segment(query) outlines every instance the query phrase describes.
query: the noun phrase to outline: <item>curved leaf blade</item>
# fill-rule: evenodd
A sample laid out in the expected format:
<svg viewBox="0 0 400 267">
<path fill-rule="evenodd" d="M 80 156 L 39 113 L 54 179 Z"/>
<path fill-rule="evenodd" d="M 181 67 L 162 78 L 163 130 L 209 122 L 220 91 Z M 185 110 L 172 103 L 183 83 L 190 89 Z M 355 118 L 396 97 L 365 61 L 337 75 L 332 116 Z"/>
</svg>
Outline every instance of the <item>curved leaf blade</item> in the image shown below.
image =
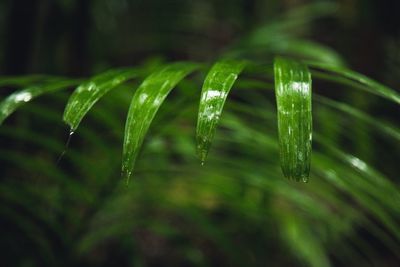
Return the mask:
<svg viewBox="0 0 400 267">
<path fill-rule="evenodd" d="M 0 104 L 0 126 L 4 120 L 12 114 L 17 108 L 26 103 L 43 94 L 50 92 L 68 88 L 79 83 L 75 80 L 66 80 L 64 81 L 58 81 L 49 83 L 42 85 L 33 86 L 17 91 L 13 93 L 3 100 Z"/>
<path fill-rule="evenodd" d="M 130 79 L 137 77 L 140 73 L 138 69 L 129 69 L 124 69 L 110 70 L 94 77 L 78 86 L 69 99 L 63 115 L 63 120 L 71 127 L 71 131 L 75 131 L 86 114 L 100 98 L 112 89 L 125 82 Z"/>
<path fill-rule="evenodd" d="M 290 179 L 307 182 L 309 177 L 311 156 L 312 128 L 311 99 L 311 75 L 306 65 L 291 60 L 280 58 L 276 58 L 274 64 L 275 88 L 278 116 L 278 128 L 281 166 L 284 176 Z"/>
<path fill-rule="evenodd" d="M 125 127 L 125 131 L 123 147 L 122 170 L 122 176 L 127 178 L 127 183 L 128 183 L 133 171 L 136 159 L 145 136 L 156 113 L 169 93 L 184 77 L 188 75 L 196 69 L 199 65 L 192 63 L 177 62 L 166 66 L 150 75 L 144 80 L 135 93 L 132 99 L 127 118 Z"/>
<path fill-rule="evenodd" d="M 199 107 L 197 126 L 196 130 L 197 148 L 197 153 L 203 165 L 206 158 L 212 142 L 226 99 L 239 74 L 241 73 L 245 66 L 245 62 L 241 61 L 229 61 L 225 60 L 215 63 L 208 73 L 203 85 Z"/>
</svg>

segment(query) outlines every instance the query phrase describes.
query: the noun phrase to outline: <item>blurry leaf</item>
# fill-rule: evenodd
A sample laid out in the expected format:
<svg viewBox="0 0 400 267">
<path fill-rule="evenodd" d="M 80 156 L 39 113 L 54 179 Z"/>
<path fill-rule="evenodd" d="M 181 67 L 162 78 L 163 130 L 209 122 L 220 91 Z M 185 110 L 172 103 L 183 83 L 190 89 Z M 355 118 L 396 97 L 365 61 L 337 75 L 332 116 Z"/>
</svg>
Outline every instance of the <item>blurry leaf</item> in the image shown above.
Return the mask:
<svg viewBox="0 0 400 267">
<path fill-rule="evenodd" d="M 64 121 L 71 127 L 71 131 L 75 131 L 85 115 L 99 99 L 112 89 L 124 82 L 139 75 L 139 70 L 134 68 L 132 69 L 123 69 L 111 70 L 96 76 L 80 85 L 71 96 L 64 111 Z"/>
<path fill-rule="evenodd" d="M 399 213 L 399 189 L 386 178 L 381 176 L 366 163 L 358 158 L 343 152 L 335 148 L 320 136 L 316 136 L 315 140 L 326 148 L 334 157 L 325 158 L 322 162 L 319 158 L 316 165 L 326 173 L 327 178 L 336 186 L 349 195 L 368 214 L 372 214 L 374 219 L 379 221 L 379 224 L 384 225 L 389 232 L 391 237 L 398 241 L 400 238 L 399 225 L 393 215 Z M 392 241 L 385 241 L 393 248 Z M 335 157 L 340 161 L 331 161 Z M 328 166 L 326 162 L 330 162 Z M 396 246 L 399 247 L 398 243 Z"/>
<path fill-rule="evenodd" d="M 317 19 L 323 17 L 334 14 L 338 10 L 338 5 L 331 1 L 323 1 L 319 2 L 316 2 L 297 8 L 289 10 L 286 14 L 266 23 L 264 26 L 259 27 L 240 43 L 251 46 L 257 45 L 278 43 L 284 41 L 286 41 L 297 36 L 304 31 L 310 28 L 312 22 Z"/>
<path fill-rule="evenodd" d="M 66 80 L 60 81 L 53 82 L 43 85 L 33 86 L 16 92 L 12 94 L 5 99 L 0 103 L 0 126 L 4 120 L 11 114 L 20 106 L 43 94 L 46 93 L 63 89 L 76 85 L 78 82 L 74 80 Z"/>
<path fill-rule="evenodd" d="M 339 54 L 338 54 L 332 49 L 328 47 L 315 42 L 295 39 L 284 40 L 284 41 L 271 44 L 271 50 L 277 53 L 285 53 L 286 55 L 299 56 L 304 58 L 331 65 L 341 67 L 345 65 L 344 61 Z"/>
<path fill-rule="evenodd" d="M 338 11 L 339 7 L 338 3 L 336 3 L 332 1 L 323 0 L 323 1 L 312 2 L 289 10 L 284 18 L 288 20 L 291 19 L 300 19 L 306 21 L 308 21 L 316 19 L 330 15 L 333 15 Z"/>
<path fill-rule="evenodd" d="M 308 226 L 306 221 L 303 221 L 300 216 L 296 216 L 295 210 L 289 210 L 281 209 L 278 211 L 278 217 L 281 221 L 282 227 L 282 236 L 286 241 L 291 248 L 293 254 L 307 261 L 311 266 L 316 267 L 327 267 L 331 266 L 327 256 L 322 245 L 313 233 L 312 228 Z"/>
<path fill-rule="evenodd" d="M 311 76 L 306 65 L 294 61 L 281 58 L 276 58 L 274 65 L 275 77 L 275 85 L 278 115 L 278 125 L 281 166 L 285 177 L 298 181 L 302 180 L 307 181 L 309 176 L 311 155 L 312 126 L 311 105 Z"/>
<path fill-rule="evenodd" d="M 17 228 L 17 229 L 25 234 L 25 241 L 28 245 L 30 242 L 33 249 L 33 253 L 38 253 L 43 260 L 43 266 L 51 266 L 56 264 L 57 260 L 54 252 L 53 247 L 45 231 L 43 226 L 38 223 L 34 221 L 27 215 L 10 206 L 0 204 L 0 218 L 6 218 L 14 224 Z M 26 255 L 20 255 L 22 257 Z M 1 202 L 4 203 L 3 199 Z"/>
<path fill-rule="evenodd" d="M 268 57 L 278 55 L 298 58 L 306 60 L 310 60 L 321 63 L 341 67 L 345 66 L 345 61 L 341 56 L 332 49 L 328 47 L 315 42 L 295 38 L 288 36 L 281 36 L 277 38 L 274 34 L 274 39 L 271 40 L 267 39 L 261 39 L 248 45 L 248 47 L 240 48 L 236 49 L 232 54 L 236 56 L 256 58 L 261 57 Z"/>
<path fill-rule="evenodd" d="M 19 86 L 23 87 L 31 85 L 34 83 L 48 82 L 53 81 L 59 80 L 63 80 L 64 78 L 54 76 L 44 75 L 28 75 L 26 76 L 4 76 L 0 77 L 0 86 Z"/>
<path fill-rule="evenodd" d="M 125 132 L 123 148 L 122 171 L 122 175 L 127 178 L 128 183 L 131 176 L 138 153 L 148 129 L 156 113 L 169 93 L 177 84 L 181 80 L 196 69 L 199 65 L 192 63 L 177 62 L 166 66 L 152 74 L 144 80 L 135 93 L 132 99 L 127 118 L 125 128 Z"/>
<path fill-rule="evenodd" d="M 228 94 L 238 76 L 245 66 L 245 63 L 240 61 L 220 61 L 215 63 L 207 75 L 203 85 L 199 108 L 198 116 L 196 137 L 197 141 L 197 152 L 203 164 L 207 156 L 217 126 Z"/>
<path fill-rule="evenodd" d="M 394 90 L 371 79 L 363 75 L 353 71 L 343 68 L 333 66 L 325 64 L 312 62 L 306 62 L 311 68 L 323 70 L 329 73 L 318 73 L 318 76 L 322 78 L 326 78 L 333 81 L 347 84 L 352 85 L 356 84 L 354 87 L 382 97 L 392 101 L 400 105 L 400 94 Z"/>
<path fill-rule="evenodd" d="M 376 131 L 390 136 L 400 142 L 400 129 L 383 121 L 365 113 L 358 109 L 344 103 L 338 102 L 319 95 L 314 95 L 314 99 L 323 104 L 335 109 L 342 111 L 342 112 L 352 116 L 355 118 L 366 122 L 373 126 Z"/>
</svg>

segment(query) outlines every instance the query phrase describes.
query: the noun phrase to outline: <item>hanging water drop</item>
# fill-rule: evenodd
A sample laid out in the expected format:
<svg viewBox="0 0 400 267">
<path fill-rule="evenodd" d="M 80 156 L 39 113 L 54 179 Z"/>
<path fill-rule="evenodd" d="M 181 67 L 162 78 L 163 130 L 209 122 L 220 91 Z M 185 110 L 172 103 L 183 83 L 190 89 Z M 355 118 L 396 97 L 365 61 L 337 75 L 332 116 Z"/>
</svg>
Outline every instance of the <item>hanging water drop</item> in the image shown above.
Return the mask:
<svg viewBox="0 0 400 267">
<path fill-rule="evenodd" d="M 63 157 L 66 153 L 73 135 L 74 133 L 75 132 L 71 129 L 69 133 L 68 137 L 63 150 L 59 156 L 56 162 L 56 165 L 59 165 L 60 162 Z"/>
</svg>

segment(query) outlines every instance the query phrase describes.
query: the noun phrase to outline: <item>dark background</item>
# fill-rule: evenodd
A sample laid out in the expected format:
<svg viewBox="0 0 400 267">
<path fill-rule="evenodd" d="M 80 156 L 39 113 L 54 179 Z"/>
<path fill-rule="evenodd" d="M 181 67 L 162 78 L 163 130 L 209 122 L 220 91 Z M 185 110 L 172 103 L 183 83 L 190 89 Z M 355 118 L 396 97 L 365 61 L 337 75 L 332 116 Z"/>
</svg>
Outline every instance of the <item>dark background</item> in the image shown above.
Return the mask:
<svg viewBox="0 0 400 267">
<path fill-rule="evenodd" d="M 84 0 L 78 1 L 2 0 L 0 6 L 1 44 L 0 73 L 10 75 L 18 75 L 30 73 L 41 73 L 65 75 L 82 76 L 110 67 L 135 65 L 150 56 L 158 55 L 171 60 L 191 59 L 205 61 L 214 58 L 227 45 L 240 38 L 258 26 L 263 25 L 283 12 L 295 7 L 312 1 L 233 0 L 229 1 L 188 1 L 182 0 L 136 1 L 122 0 L 106 1 Z M 398 73 L 399 59 L 399 32 L 400 24 L 397 13 L 400 8 L 399 2 L 394 0 L 375 1 L 371 0 L 339 0 L 340 8 L 334 17 L 322 19 L 315 23 L 309 37 L 333 48 L 345 57 L 353 68 L 361 72 L 395 87 L 398 86 L 392 74 Z"/>
</svg>

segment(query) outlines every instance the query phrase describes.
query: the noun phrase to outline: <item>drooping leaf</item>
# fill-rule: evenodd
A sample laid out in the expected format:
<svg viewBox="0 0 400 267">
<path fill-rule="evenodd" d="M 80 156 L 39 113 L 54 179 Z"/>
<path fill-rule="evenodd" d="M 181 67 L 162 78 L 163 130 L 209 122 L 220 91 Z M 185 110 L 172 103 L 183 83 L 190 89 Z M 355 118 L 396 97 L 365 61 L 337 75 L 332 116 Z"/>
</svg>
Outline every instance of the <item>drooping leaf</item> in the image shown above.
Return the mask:
<svg viewBox="0 0 400 267">
<path fill-rule="evenodd" d="M 309 176 L 311 156 L 312 126 L 311 103 L 311 76 L 306 65 L 291 60 L 280 58 L 276 58 L 274 63 L 275 83 L 275 88 L 278 116 L 278 126 L 281 166 L 285 177 L 298 181 L 302 180 L 307 181 Z"/>
<path fill-rule="evenodd" d="M 148 129 L 156 113 L 171 90 L 186 76 L 195 70 L 198 66 L 198 64 L 178 62 L 166 66 L 152 74 L 144 80 L 135 93 L 132 99 L 127 118 L 125 128 L 125 133 L 123 147 L 122 170 L 122 175 L 127 178 L 128 183 L 131 176 L 138 153 Z"/>
<path fill-rule="evenodd" d="M 0 103 L 0 126 L 5 119 L 9 116 L 19 107 L 25 103 L 30 101 L 35 98 L 45 93 L 46 93 L 63 89 L 76 85 L 79 82 L 75 80 L 65 80 L 61 81 L 57 81 L 48 83 L 42 85 L 33 86 L 16 92 L 10 95 Z"/>
<path fill-rule="evenodd" d="M 220 61 L 215 64 L 208 73 L 203 85 L 199 107 L 196 138 L 197 140 L 197 153 L 203 164 L 206 158 L 217 126 L 228 94 L 237 78 L 245 66 L 244 61 Z"/>
<path fill-rule="evenodd" d="M 88 81 L 81 84 L 70 97 L 64 112 L 63 120 L 71 127 L 71 131 L 75 131 L 86 114 L 100 98 L 112 89 L 128 80 L 138 76 L 140 72 L 139 70 L 130 68 L 131 69 L 120 69 L 107 71 L 94 77 Z"/>
<path fill-rule="evenodd" d="M 392 101 L 400 105 L 400 94 L 394 90 L 371 79 L 359 73 L 352 71 L 348 69 L 330 65 L 320 63 L 310 62 L 306 62 L 310 67 L 314 69 L 326 71 L 328 73 L 318 73 L 319 77 L 337 82 L 347 84 L 352 86 L 358 89 L 360 89 L 387 99 Z"/>
<path fill-rule="evenodd" d="M 313 100 L 324 105 L 326 105 L 332 108 L 340 111 L 350 116 L 368 123 L 373 126 L 376 131 L 380 133 L 385 134 L 395 139 L 400 140 L 400 130 L 396 126 L 383 121 L 384 120 L 378 120 L 374 117 L 366 113 L 361 110 L 344 103 L 333 100 L 322 96 L 317 94 L 314 94 Z M 237 89 L 248 89 L 248 88 L 260 90 L 268 90 L 272 89 L 271 84 L 260 81 L 255 81 L 251 80 L 239 79 L 236 84 Z M 354 82 L 349 82 L 349 86 L 355 86 Z M 319 78 L 320 73 L 316 74 Z"/>
</svg>

